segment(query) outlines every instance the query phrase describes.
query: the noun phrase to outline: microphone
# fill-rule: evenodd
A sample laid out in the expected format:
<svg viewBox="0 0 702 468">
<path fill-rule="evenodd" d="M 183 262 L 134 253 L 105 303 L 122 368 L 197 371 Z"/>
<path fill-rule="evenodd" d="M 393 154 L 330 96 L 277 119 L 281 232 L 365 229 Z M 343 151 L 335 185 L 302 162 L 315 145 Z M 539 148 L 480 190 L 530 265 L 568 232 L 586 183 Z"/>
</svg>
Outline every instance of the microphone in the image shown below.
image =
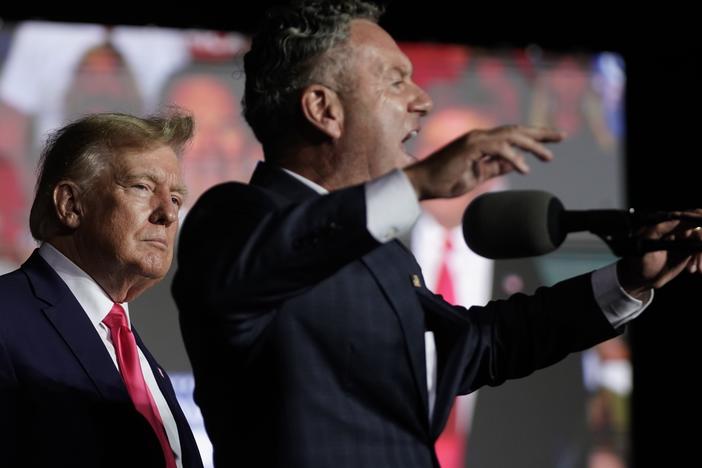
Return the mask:
<svg viewBox="0 0 702 468">
<path fill-rule="evenodd" d="M 634 209 L 624 210 L 609 209 L 577 211 L 566 211 L 560 200 L 548 192 L 532 190 L 517 190 L 483 194 L 472 201 L 464 213 L 463 222 L 463 232 L 467 245 L 475 252 L 483 257 L 495 259 L 517 258 L 542 255 L 555 250 L 563 243 L 569 232 L 589 231 L 601 237 L 616 256 L 637 255 L 658 250 L 673 250 L 683 252 L 702 251 L 702 242 L 688 239 L 678 240 L 646 239 L 636 236 L 636 231 L 641 227 L 675 219 L 693 222 L 702 225 L 702 217 L 668 212 L 638 213 Z"/>
</svg>

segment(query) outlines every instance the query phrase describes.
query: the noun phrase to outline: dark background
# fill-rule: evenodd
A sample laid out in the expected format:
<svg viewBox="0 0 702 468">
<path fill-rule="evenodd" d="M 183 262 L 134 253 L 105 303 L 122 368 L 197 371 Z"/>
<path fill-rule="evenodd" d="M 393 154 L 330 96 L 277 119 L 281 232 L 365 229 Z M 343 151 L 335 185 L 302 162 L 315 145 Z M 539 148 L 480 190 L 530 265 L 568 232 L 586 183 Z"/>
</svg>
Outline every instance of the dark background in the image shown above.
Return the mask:
<svg viewBox="0 0 702 468">
<path fill-rule="evenodd" d="M 566 51 L 614 50 L 624 56 L 627 68 L 627 194 L 629 205 L 642 209 L 665 209 L 701 206 L 700 151 L 702 96 L 702 41 L 699 37 L 702 27 L 692 9 L 657 3 L 617 8 L 614 2 L 592 2 L 540 5 L 530 2 L 517 8 L 504 3 L 486 4 L 439 0 L 417 3 L 396 0 L 390 4 L 381 24 L 398 40 L 450 42 L 484 46 L 525 46 L 536 43 L 543 48 Z M 633 419 L 633 466 L 680 466 L 698 458 L 701 432 L 697 428 L 701 422 L 697 383 L 700 357 L 698 331 L 701 322 L 698 302 L 702 281 L 699 277 L 684 275 L 657 293 L 654 303 L 630 328 L 634 367 Z M 245 32 L 251 32 L 267 6 L 277 2 L 257 0 L 253 6 L 200 0 L 193 6 L 162 5 L 157 11 L 136 10 L 120 4 L 88 6 L 81 9 L 30 5 L 0 7 L 0 18 L 6 21 L 33 19 L 110 24 L 154 25 Z M 597 181 L 592 181 L 592 189 L 597 191 Z"/>
</svg>

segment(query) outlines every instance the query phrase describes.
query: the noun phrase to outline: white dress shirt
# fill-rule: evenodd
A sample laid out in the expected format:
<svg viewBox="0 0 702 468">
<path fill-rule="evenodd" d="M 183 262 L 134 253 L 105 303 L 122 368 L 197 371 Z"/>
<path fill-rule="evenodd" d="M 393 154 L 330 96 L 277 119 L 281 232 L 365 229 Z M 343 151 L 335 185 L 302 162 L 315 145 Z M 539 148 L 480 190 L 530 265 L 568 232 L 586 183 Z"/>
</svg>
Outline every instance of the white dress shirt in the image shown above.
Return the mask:
<svg viewBox="0 0 702 468">
<path fill-rule="evenodd" d="M 113 346 L 109 329 L 102 321 L 109 313 L 114 303 L 98 284 L 86 273 L 51 245 L 43 242 L 39 250 L 39 254 L 56 272 L 66 284 L 83 309 L 93 325 L 118 371 L 119 371 L 115 350 Z M 181 449 L 176 422 L 170 409 L 159 388 L 152 370 L 141 349 L 138 349 L 140 364 L 145 381 L 157 406 L 162 421 L 171 447 L 175 455 L 177 467 L 182 468 Z M 131 329 L 128 305 L 127 303 L 120 303 L 125 311 L 128 323 Z"/>
</svg>

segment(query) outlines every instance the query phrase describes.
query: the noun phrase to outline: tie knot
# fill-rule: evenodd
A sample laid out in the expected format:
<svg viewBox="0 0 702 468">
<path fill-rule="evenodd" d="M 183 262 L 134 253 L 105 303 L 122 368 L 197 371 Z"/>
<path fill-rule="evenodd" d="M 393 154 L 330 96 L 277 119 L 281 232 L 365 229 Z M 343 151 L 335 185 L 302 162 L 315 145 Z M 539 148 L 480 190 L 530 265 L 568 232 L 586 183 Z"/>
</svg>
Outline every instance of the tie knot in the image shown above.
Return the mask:
<svg viewBox="0 0 702 468">
<path fill-rule="evenodd" d="M 112 329 L 121 328 L 128 328 L 126 314 L 123 307 L 119 304 L 115 303 L 108 314 L 103 320 L 103 322 L 108 328 Z"/>
</svg>

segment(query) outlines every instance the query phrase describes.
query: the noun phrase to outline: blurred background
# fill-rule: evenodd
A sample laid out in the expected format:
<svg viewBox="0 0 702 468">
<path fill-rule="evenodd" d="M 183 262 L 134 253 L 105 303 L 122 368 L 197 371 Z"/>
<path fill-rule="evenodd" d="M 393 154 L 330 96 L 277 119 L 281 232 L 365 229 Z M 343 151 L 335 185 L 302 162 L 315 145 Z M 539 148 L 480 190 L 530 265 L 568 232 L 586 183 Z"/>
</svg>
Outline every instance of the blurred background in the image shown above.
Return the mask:
<svg viewBox="0 0 702 468">
<path fill-rule="evenodd" d="M 701 206 L 696 143 L 699 130 L 701 45 L 693 16 L 683 11 L 636 9 L 615 13 L 611 5 L 511 6 L 469 5 L 436 0 L 419 7 L 408 2 L 391 1 L 381 23 L 396 39 L 415 66 L 414 80 L 428 91 L 436 104 L 410 150 L 420 159 L 466 130 L 516 122 L 559 127 L 568 132 L 568 140 L 553 149 L 558 158 L 550 165 L 533 165 L 529 177 L 510 176 L 481 187 L 476 193 L 508 189 L 542 189 L 556 194 L 568 209 L 624 208 L 667 209 Z M 263 154 L 239 112 L 243 85 L 242 55 L 248 48 L 249 36 L 270 0 L 226 7 L 209 2 L 151 13 L 143 10 L 59 10 L 0 8 L 0 274 L 18 267 L 36 246 L 27 229 L 39 151 L 49 131 L 88 112 L 113 111 L 147 114 L 172 104 L 191 110 L 196 120 L 196 137 L 183 156 L 184 173 L 191 195 L 181 216 L 207 187 L 229 180 L 245 181 Z M 699 279 L 684 275 L 656 295 L 655 303 L 623 336 L 522 380 L 484 390 L 456 405 L 465 456 L 447 467 L 577 467 L 670 466 L 694 457 L 698 431 L 682 430 L 698 422 L 700 405 L 693 379 L 700 353 L 697 347 Z M 441 288 L 448 273 L 453 277 L 453 302 L 469 305 L 523 291 L 607 264 L 615 259 L 602 242 L 589 234 L 571 235 L 559 250 L 541 258 L 492 262 L 474 255 L 463 245 L 458 227 L 460 216 L 474 194 L 454 200 L 429 203 L 412 233 L 404 240 L 421 262 L 428 284 Z M 191 396 L 193 384 L 170 291 L 170 277 L 131 304 L 134 322 L 155 356 L 168 370 L 207 460 L 211 450 Z"/>
</svg>

